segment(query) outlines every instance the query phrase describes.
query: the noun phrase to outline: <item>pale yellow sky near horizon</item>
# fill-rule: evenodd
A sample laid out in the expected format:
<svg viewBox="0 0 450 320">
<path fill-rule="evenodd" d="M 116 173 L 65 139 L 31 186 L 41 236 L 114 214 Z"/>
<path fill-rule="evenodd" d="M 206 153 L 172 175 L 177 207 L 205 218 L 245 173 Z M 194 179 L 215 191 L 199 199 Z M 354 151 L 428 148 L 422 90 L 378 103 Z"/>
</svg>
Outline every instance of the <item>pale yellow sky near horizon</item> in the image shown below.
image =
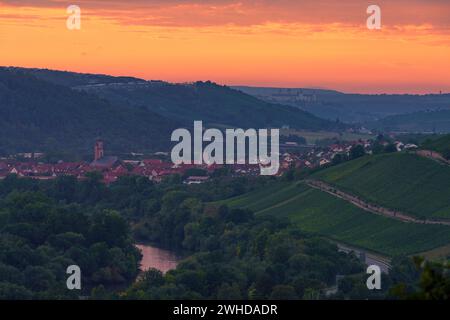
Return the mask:
<svg viewBox="0 0 450 320">
<path fill-rule="evenodd" d="M 370 30 L 366 29 L 366 8 L 371 2 L 354 0 L 278 1 L 257 0 L 251 1 L 212 0 L 208 1 L 181 0 L 151 1 L 135 0 L 124 3 L 116 0 L 96 1 L 72 1 L 81 7 L 81 30 L 66 29 L 67 1 L 0 0 L 0 65 L 45 68 L 83 72 L 135 76 L 147 79 L 159 79 L 174 82 L 186 82 L 200 80 L 211 80 L 222 84 L 285 87 L 321 87 L 349 92 L 372 93 L 407 93 L 450 92 L 450 1 L 435 0 L 423 1 L 417 0 L 377 1 L 382 9 L 382 30 Z"/>
</svg>

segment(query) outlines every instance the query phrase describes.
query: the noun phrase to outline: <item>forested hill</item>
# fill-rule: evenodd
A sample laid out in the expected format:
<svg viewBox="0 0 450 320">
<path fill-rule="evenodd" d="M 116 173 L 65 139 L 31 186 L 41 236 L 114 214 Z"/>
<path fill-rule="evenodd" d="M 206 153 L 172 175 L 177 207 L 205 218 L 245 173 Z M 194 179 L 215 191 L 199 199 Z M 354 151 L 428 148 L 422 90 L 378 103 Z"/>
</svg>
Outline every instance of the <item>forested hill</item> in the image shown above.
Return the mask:
<svg viewBox="0 0 450 320">
<path fill-rule="evenodd" d="M 73 87 L 85 85 L 105 84 L 112 83 L 146 82 L 144 80 L 132 77 L 118 77 L 100 74 L 89 74 L 45 69 L 12 67 L 5 67 L 0 69 L 2 69 L 18 73 L 25 73 L 36 77 L 37 78 L 56 84 L 63 85 L 69 87 Z"/>
<path fill-rule="evenodd" d="M 334 129 L 338 126 L 333 122 L 320 119 L 306 112 L 293 107 L 267 103 L 248 95 L 225 86 L 220 86 L 210 82 L 199 82 L 184 85 L 161 82 L 147 82 L 121 85 L 87 86 L 81 87 L 88 92 L 91 92 L 111 101 L 115 101 L 137 107 L 144 107 L 154 112 L 167 117 L 191 124 L 195 120 L 202 120 L 212 126 L 252 128 L 281 127 L 287 125 L 294 128 L 305 129 Z"/>
<path fill-rule="evenodd" d="M 235 88 L 266 101 L 273 102 L 282 102 L 302 109 L 324 119 L 329 119 L 333 120 L 337 118 L 346 123 L 364 123 L 372 128 L 379 128 L 379 124 L 373 121 L 391 116 L 416 113 L 418 120 L 413 122 L 415 126 L 411 131 L 431 131 L 429 125 L 420 126 L 420 120 L 423 115 L 425 119 L 429 116 L 425 112 L 441 110 L 450 110 L 450 94 L 427 94 L 423 95 L 407 94 L 350 94 L 331 90 L 299 88 L 279 88 L 245 87 L 240 86 Z M 409 123 L 411 119 L 405 118 Z"/>
<path fill-rule="evenodd" d="M 43 80 L 58 84 L 63 84 L 79 90 L 94 94 L 109 101 L 114 104 L 147 110 L 190 126 L 194 120 L 203 120 L 207 125 L 221 127 L 261 128 L 289 126 L 294 128 L 316 130 L 335 130 L 343 127 L 339 124 L 318 118 L 309 113 L 294 107 L 268 103 L 234 89 L 209 82 L 198 82 L 187 84 L 174 84 L 161 81 L 150 81 L 129 77 L 115 77 L 103 75 L 83 74 L 42 69 L 33 69 L 15 68 L 14 70 L 33 75 Z"/>
<path fill-rule="evenodd" d="M 423 111 L 410 113 L 391 116 L 375 121 L 366 124 L 367 127 L 374 128 L 384 131 L 411 132 L 439 132 L 446 133 L 450 132 L 450 110 L 436 110 L 432 111 Z"/>
<path fill-rule="evenodd" d="M 450 134 L 438 137 L 439 138 L 430 139 L 424 142 L 422 146 L 423 148 L 436 151 L 442 154 L 445 158 L 450 159 Z"/>
<path fill-rule="evenodd" d="M 95 138 L 99 135 L 107 141 L 110 152 L 141 150 L 157 150 L 165 147 L 170 139 L 170 132 L 180 124 L 147 110 L 114 104 L 90 94 L 38 79 L 19 70 L 0 69 L 0 153 L 5 154 L 16 152 L 47 151 L 90 152 Z"/>
</svg>

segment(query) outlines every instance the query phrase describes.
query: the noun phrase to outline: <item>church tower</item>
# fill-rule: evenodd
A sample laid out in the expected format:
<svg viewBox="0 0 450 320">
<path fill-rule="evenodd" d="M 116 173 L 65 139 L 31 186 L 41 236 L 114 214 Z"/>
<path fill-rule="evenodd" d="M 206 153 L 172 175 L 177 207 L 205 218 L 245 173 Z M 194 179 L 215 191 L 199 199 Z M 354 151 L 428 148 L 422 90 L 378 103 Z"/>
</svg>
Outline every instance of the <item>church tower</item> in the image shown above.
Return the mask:
<svg viewBox="0 0 450 320">
<path fill-rule="evenodd" d="M 95 142 L 94 153 L 94 159 L 95 161 L 100 159 L 103 158 L 104 154 L 104 151 L 103 142 L 101 139 L 97 139 L 96 144 Z"/>
</svg>

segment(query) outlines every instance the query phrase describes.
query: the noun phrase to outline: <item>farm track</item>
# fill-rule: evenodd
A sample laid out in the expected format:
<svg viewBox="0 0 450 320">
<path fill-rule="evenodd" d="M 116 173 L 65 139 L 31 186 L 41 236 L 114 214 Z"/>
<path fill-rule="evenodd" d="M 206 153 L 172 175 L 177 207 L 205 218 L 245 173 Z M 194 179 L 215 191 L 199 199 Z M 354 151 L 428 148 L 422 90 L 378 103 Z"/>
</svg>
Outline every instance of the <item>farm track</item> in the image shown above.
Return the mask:
<svg viewBox="0 0 450 320">
<path fill-rule="evenodd" d="M 446 159 L 439 153 L 435 151 L 429 150 L 419 150 L 415 152 L 416 155 L 430 159 L 436 161 L 441 164 L 448 165 L 450 166 L 450 161 Z"/>
<path fill-rule="evenodd" d="M 336 187 L 328 184 L 322 181 L 316 180 L 305 180 L 304 182 L 311 187 L 320 190 L 336 197 L 344 200 L 366 211 L 393 219 L 408 223 L 426 224 L 433 225 L 445 225 L 450 226 L 450 221 L 440 220 L 422 220 L 414 217 L 402 212 L 395 210 L 387 208 L 374 204 L 365 201 L 358 197 L 342 191 L 337 189 Z"/>
</svg>

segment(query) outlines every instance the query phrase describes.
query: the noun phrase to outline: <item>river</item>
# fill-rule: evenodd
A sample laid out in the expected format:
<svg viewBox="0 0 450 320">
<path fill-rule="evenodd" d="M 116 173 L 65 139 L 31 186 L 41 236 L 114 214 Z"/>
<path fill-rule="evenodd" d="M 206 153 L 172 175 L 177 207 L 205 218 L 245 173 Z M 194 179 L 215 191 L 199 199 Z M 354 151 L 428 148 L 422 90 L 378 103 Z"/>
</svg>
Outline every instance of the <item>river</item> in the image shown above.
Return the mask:
<svg viewBox="0 0 450 320">
<path fill-rule="evenodd" d="M 157 269 L 164 273 L 170 270 L 175 269 L 181 259 L 182 258 L 170 251 L 162 249 L 149 245 L 137 244 L 136 246 L 141 252 L 143 256 L 140 269 L 143 271 L 147 271 L 151 268 Z"/>
</svg>

